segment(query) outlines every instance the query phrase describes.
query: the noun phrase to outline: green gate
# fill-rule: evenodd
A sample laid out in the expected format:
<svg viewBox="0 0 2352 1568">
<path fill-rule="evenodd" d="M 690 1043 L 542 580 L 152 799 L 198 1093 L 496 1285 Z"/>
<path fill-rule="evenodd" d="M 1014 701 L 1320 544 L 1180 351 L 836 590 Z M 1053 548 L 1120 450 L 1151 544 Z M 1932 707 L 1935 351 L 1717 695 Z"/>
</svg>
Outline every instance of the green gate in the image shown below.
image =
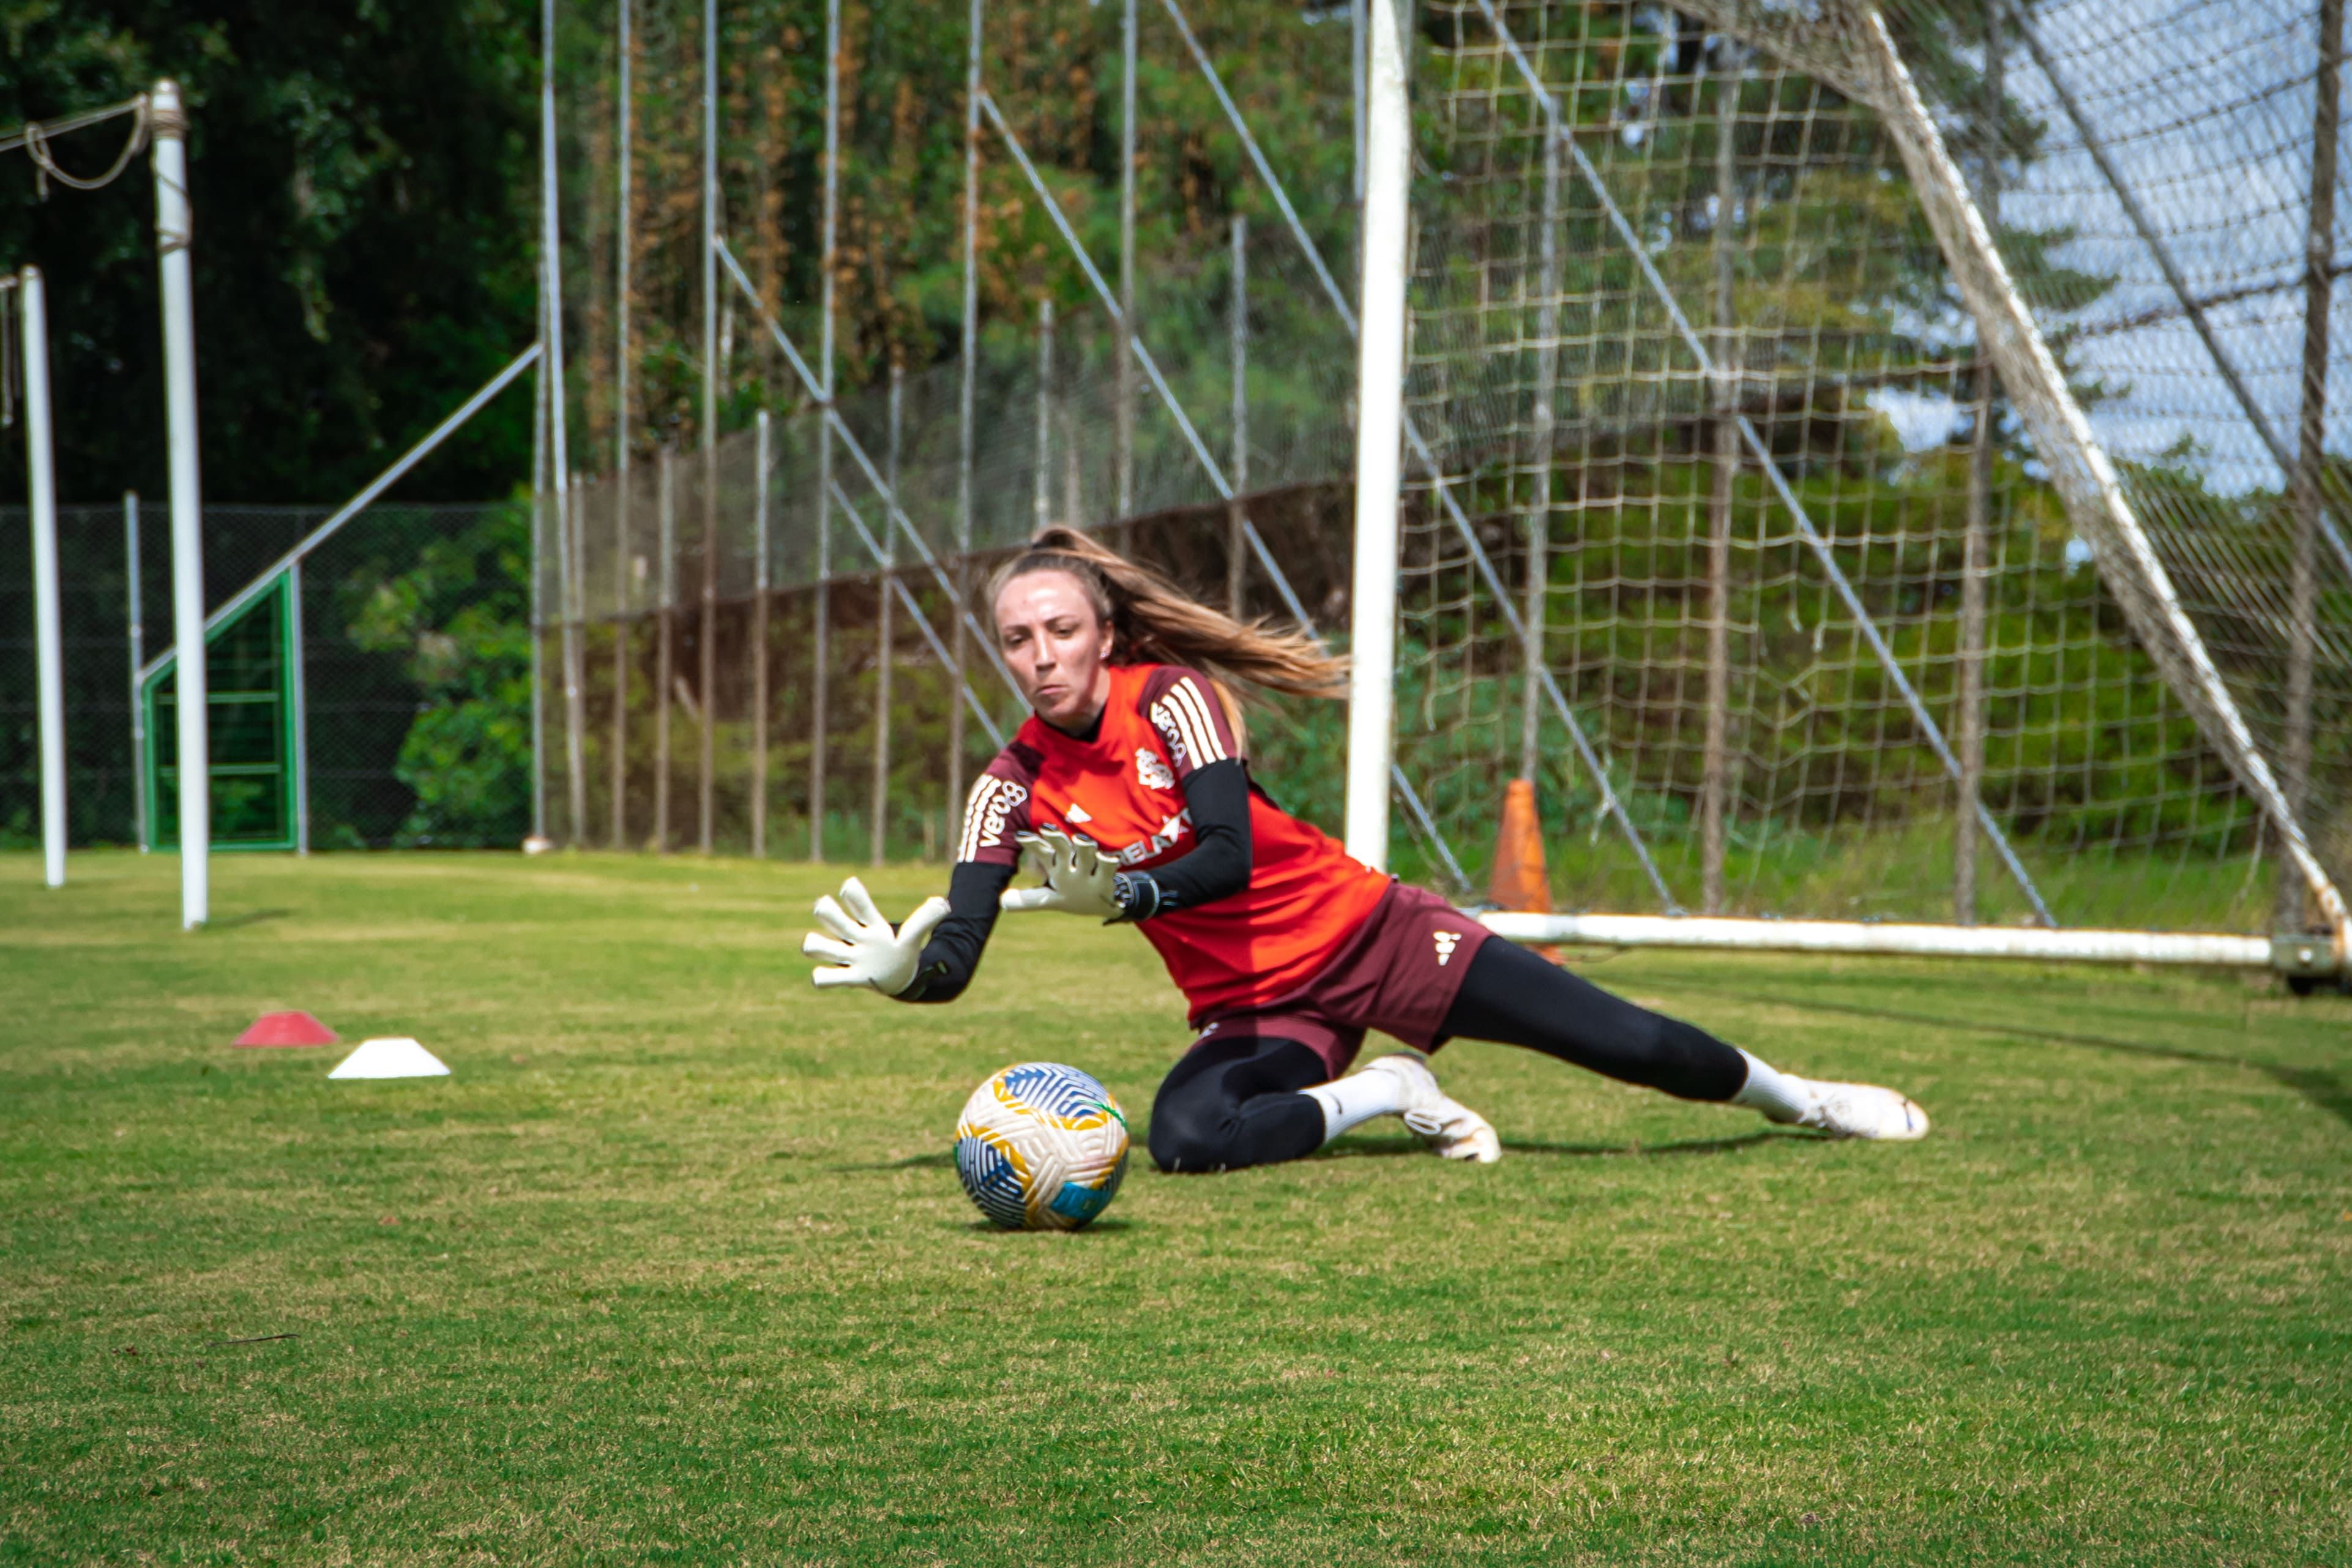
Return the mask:
<svg viewBox="0 0 2352 1568">
<path fill-rule="evenodd" d="M 232 616 L 205 633 L 212 847 L 224 850 L 285 850 L 297 848 L 300 835 L 297 581 L 291 571 L 281 573 Z M 146 848 L 177 848 L 176 660 L 167 655 L 142 684 L 139 694 L 147 741 L 142 782 L 146 795 Z"/>
</svg>

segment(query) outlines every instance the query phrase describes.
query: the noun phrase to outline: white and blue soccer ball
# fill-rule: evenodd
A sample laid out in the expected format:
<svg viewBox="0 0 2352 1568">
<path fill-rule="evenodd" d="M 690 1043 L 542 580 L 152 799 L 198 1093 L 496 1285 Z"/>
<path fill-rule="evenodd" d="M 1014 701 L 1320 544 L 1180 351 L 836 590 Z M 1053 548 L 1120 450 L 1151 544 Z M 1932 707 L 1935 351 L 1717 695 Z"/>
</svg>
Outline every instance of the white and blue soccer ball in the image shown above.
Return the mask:
<svg viewBox="0 0 2352 1568">
<path fill-rule="evenodd" d="M 966 1102 L 956 1128 L 956 1166 L 965 1192 L 992 1223 L 1005 1229 L 1076 1229 L 1088 1224 L 1110 1204 L 1125 1174 L 1129 1149 L 1129 1129 L 1118 1101 L 1099 1081 L 1083 1071 L 1055 1063 L 1030 1062 L 1006 1067 L 982 1083 Z"/>
</svg>

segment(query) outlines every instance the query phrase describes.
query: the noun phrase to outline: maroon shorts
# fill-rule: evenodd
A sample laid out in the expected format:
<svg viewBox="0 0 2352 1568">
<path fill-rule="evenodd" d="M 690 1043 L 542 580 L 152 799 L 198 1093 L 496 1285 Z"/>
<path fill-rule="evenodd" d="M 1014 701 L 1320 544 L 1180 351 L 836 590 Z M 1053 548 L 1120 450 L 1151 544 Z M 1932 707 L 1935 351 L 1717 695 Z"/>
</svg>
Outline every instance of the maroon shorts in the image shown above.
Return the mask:
<svg viewBox="0 0 2352 1568">
<path fill-rule="evenodd" d="M 1482 925 L 1430 891 L 1392 882 L 1346 947 L 1304 987 L 1270 1003 L 1227 1011 L 1202 1022 L 1197 1041 L 1262 1037 L 1287 1039 L 1305 1045 L 1323 1058 L 1334 1079 L 1343 1074 L 1358 1054 L 1367 1030 L 1379 1030 L 1419 1049 L 1432 1049 L 1477 948 L 1491 936 Z"/>
</svg>

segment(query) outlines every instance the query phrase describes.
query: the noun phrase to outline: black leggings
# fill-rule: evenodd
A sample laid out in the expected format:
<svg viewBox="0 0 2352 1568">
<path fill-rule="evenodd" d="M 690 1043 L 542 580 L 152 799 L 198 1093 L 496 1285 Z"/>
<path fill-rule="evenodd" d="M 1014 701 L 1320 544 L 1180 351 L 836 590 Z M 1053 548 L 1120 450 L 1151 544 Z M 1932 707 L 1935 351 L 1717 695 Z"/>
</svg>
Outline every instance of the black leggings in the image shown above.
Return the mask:
<svg viewBox="0 0 2352 1568">
<path fill-rule="evenodd" d="M 1727 1101 L 1746 1082 L 1746 1062 L 1735 1049 L 1698 1028 L 1629 1003 L 1510 942 L 1496 938 L 1480 944 L 1444 1021 L 1438 1042 L 1457 1037 L 1523 1047 L 1608 1076 L 1693 1100 Z M 1303 1158 L 1324 1142 L 1322 1105 L 1298 1091 L 1329 1078 L 1322 1057 L 1296 1041 L 1268 1037 L 1213 1038 L 1181 1058 L 1157 1092 L 1147 1142 L 1161 1171 L 1202 1173 Z"/>
</svg>

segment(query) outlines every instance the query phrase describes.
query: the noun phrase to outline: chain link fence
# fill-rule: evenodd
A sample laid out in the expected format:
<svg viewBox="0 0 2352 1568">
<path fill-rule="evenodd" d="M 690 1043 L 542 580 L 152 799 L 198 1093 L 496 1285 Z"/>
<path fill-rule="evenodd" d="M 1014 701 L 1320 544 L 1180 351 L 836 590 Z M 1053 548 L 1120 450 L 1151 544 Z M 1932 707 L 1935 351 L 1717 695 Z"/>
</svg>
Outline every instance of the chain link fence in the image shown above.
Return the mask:
<svg viewBox="0 0 2352 1568">
<path fill-rule="evenodd" d="M 257 843 L 290 843 L 304 826 L 312 847 L 515 844 L 529 828 L 530 653 L 526 602 L 530 516 L 527 504 L 372 507 L 303 559 L 298 578 L 301 654 L 299 687 L 280 643 L 280 601 L 267 595 L 252 614 L 254 636 L 220 627 L 215 657 L 250 669 L 215 685 L 214 728 L 224 737 L 259 729 L 264 738 L 238 750 L 238 766 L 254 770 L 223 821 Z M 170 842 L 170 790 L 154 791 L 157 770 L 170 768 L 171 570 L 167 513 L 160 504 L 128 498 L 117 504 L 60 506 L 58 524 L 66 682 L 69 840 L 77 845 Z M 28 554 L 0 553 L 0 843 L 37 843 L 39 814 Z M 216 610 L 331 515 L 329 508 L 210 506 L 205 518 L 207 608 Z M 231 689 L 280 707 L 253 721 L 223 705 Z M 0 529 L 12 541 L 26 538 L 26 514 L 0 508 Z M 152 672 L 144 699 L 134 696 L 142 665 Z"/>
</svg>

